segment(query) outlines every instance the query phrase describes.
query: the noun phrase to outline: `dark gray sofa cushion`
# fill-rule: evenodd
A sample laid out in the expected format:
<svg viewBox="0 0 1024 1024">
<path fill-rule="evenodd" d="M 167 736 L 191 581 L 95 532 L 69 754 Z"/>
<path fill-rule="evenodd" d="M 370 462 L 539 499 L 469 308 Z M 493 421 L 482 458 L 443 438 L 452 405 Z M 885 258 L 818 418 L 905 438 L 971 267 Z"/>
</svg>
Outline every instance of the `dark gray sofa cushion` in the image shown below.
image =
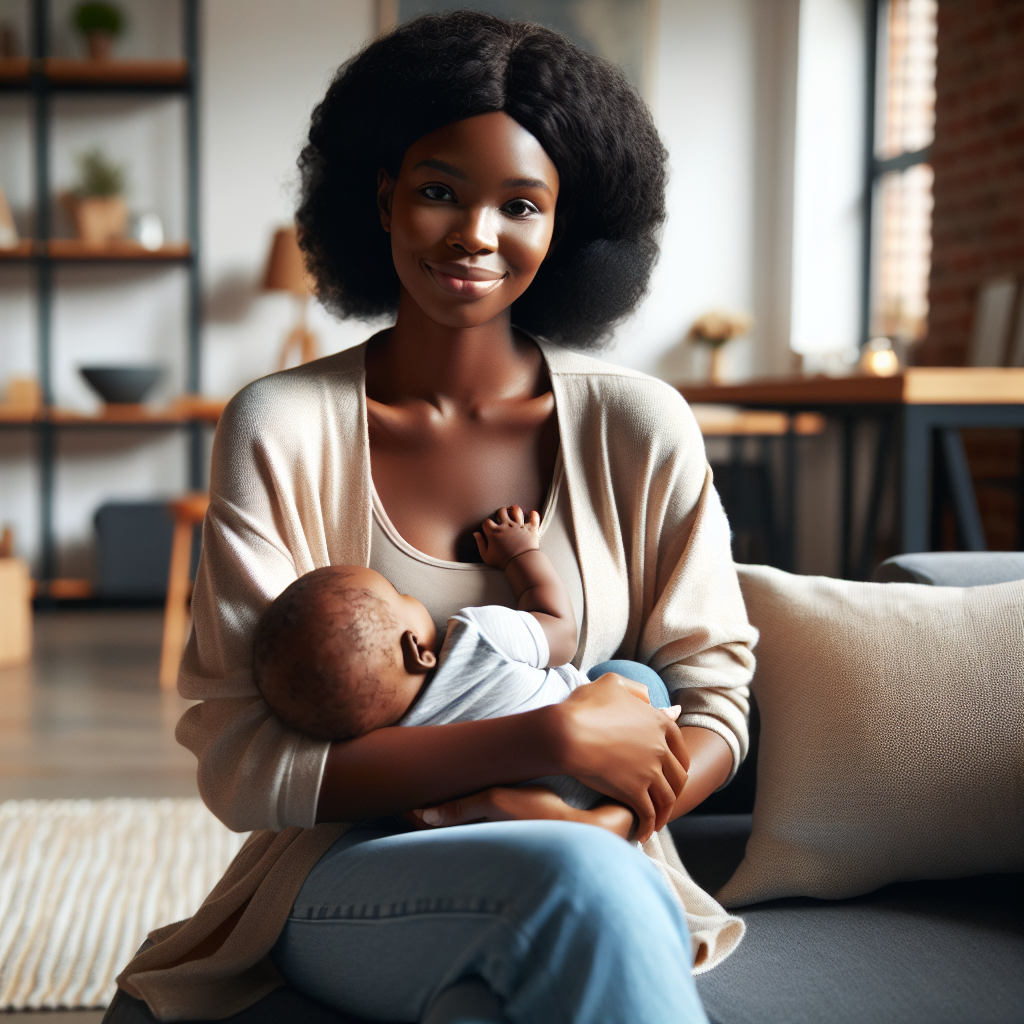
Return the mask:
<svg viewBox="0 0 1024 1024">
<path fill-rule="evenodd" d="M 872 575 L 872 581 L 880 583 L 902 582 L 917 583 L 939 586 L 974 586 L 1010 582 L 1024 579 L 1024 552 L 928 552 L 898 555 L 881 562 Z"/>
<path fill-rule="evenodd" d="M 698 989 L 713 1024 L 884 1024 L 1015 1024 L 1024 1014 L 1024 935 L 1020 911 L 1024 877 L 1018 874 L 934 882 L 901 883 L 852 900 L 832 902 L 807 899 L 782 900 L 735 911 L 746 920 L 747 934 L 735 953 L 717 968 L 696 980 Z"/>
<path fill-rule="evenodd" d="M 874 893 L 848 900 L 785 899 L 734 910 L 747 922 L 747 934 L 737 950 L 721 965 L 696 981 L 712 1024 L 995 1024 L 1020 1024 L 1024 1009 L 1024 874 L 893 884 Z M 686 817 L 670 826 L 683 859 L 696 881 L 712 892 L 739 864 L 750 828 L 749 815 Z"/>
<path fill-rule="evenodd" d="M 220 1024 L 364 1024 L 355 1018 L 325 1008 L 301 995 L 292 988 L 282 987 L 270 993 L 253 1006 L 240 1013 L 224 1019 Z M 103 1019 L 103 1024 L 155 1024 L 156 1019 L 145 1004 L 118 990 Z M 191 1022 L 191 1024 L 207 1024 L 207 1022 Z"/>
</svg>

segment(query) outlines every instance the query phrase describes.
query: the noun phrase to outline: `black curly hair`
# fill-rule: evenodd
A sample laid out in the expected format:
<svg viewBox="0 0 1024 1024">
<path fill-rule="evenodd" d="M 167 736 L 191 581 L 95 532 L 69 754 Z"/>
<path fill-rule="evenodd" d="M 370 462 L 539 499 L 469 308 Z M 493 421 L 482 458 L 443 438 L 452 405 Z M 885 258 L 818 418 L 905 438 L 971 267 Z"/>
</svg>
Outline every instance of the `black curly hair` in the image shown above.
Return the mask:
<svg viewBox="0 0 1024 1024">
<path fill-rule="evenodd" d="M 301 154 L 302 192 L 297 218 L 302 245 L 321 300 L 341 317 L 376 318 L 398 310 L 399 280 L 392 261 L 389 236 L 381 229 L 376 201 L 377 173 L 382 166 L 395 178 L 408 146 L 440 126 L 485 113 L 504 111 L 537 138 L 559 172 L 560 186 L 556 215 L 563 220 L 565 232 L 525 293 L 512 306 L 512 321 L 521 328 L 572 348 L 600 348 L 614 325 L 638 307 L 658 254 L 658 234 L 665 217 L 666 154 L 645 103 L 616 66 L 583 50 L 560 33 L 532 24 L 509 22 L 481 12 L 459 11 L 416 18 L 368 45 L 340 68 L 321 103 L 313 111 L 309 139 Z"/>
</svg>

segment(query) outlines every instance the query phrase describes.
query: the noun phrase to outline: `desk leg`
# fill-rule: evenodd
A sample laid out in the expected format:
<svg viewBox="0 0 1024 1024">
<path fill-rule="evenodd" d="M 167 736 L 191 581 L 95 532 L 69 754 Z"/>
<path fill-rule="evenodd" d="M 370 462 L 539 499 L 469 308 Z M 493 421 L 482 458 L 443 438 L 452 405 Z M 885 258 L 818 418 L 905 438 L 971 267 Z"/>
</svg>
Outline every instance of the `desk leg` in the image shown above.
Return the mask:
<svg viewBox="0 0 1024 1024">
<path fill-rule="evenodd" d="M 792 416 L 790 416 L 790 425 L 784 440 L 784 502 L 783 521 L 781 533 L 783 537 L 780 554 L 779 567 L 788 572 L 793 572 L 795 564 L 797 486 L 797 462 L 796 439 Z"/>
<path fill-rule="evenodd" d="M 892 446 L 894 419 L 892 415 L 886 414 L 878 420 L 878 437 L 874 463 L 873 475 L 860 558 L 860 568 L 857 578 L 863 580 L 868 579 L 872 571 L 878 532 L 878 523 L 888 470 Z"/>
<path fill-rule="evenodd" d="M 1016 549 L 1024 552 L 1024 432 L 1020 432 L 1019 441 L 1019 461 L 1016 492 L 1017 504 Z"/>
<path fill-rule="evenodd" d="M 900 482 L 900 530 L 899 543 L 900 553 L 928 551 L 928 522 L 931 486 L 931 432 L 932 424 L 926 407 L 904 406 L 902 414 L 902 428 Z"/>
<path fill-rule="evenodd" d="M 943 428 L 938 431 L 947 478 L 955 512 L 959 542 L 969 551 L 987 551 L 987 544 L 960 429 L 954 428 Z"/>
<path fill-rule="evenodd" d="M 853 492 L 854 456 L 854 436 L 855 420 L 847 415 L 841 418 L 842 442 L 842 457 L 840 541 L 840 578 L 850 579 L 852 575 Z"/>
</svg>

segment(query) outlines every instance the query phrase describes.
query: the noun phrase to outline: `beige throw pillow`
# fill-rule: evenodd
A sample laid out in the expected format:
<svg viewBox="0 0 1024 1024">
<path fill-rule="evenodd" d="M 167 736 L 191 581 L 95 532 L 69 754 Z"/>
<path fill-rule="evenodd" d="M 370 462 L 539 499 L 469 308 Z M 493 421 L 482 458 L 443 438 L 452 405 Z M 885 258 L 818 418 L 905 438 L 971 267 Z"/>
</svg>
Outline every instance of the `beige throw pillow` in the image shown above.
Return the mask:
<svg viewBox="0 0 1024 1024">
<path fill-rule="evenodd" d="M 969 588 L 943 588 L 912 584 L 874 584 L 792 575 L 764 566 L 737 566 L 750 621 L 761 631 L 753 687 L 762 719 L 753 830 L 744 860 L 717 897 L 728 908 L 790 895 L 842 899 L 897 881 L 1024 870 L 1024 581 Z"/>
</svg>

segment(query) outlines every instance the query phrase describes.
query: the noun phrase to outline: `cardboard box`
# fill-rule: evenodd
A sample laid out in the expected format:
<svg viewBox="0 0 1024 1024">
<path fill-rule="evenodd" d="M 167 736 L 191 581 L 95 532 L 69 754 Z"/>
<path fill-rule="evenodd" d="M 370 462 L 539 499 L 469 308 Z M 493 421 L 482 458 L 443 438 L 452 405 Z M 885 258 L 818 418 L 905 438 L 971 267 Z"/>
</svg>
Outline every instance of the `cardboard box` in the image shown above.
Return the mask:
<svg viewBox="0 0 1024 1024">
<path fill-rule="evenodd" d="M 30 660 L 32 649 L 32 628 L 31 583 L 28 565 L 23 559 L 10 558 L 0 558 L 0 667 L 8 667 L 25 664 Z"/>
</svg>

